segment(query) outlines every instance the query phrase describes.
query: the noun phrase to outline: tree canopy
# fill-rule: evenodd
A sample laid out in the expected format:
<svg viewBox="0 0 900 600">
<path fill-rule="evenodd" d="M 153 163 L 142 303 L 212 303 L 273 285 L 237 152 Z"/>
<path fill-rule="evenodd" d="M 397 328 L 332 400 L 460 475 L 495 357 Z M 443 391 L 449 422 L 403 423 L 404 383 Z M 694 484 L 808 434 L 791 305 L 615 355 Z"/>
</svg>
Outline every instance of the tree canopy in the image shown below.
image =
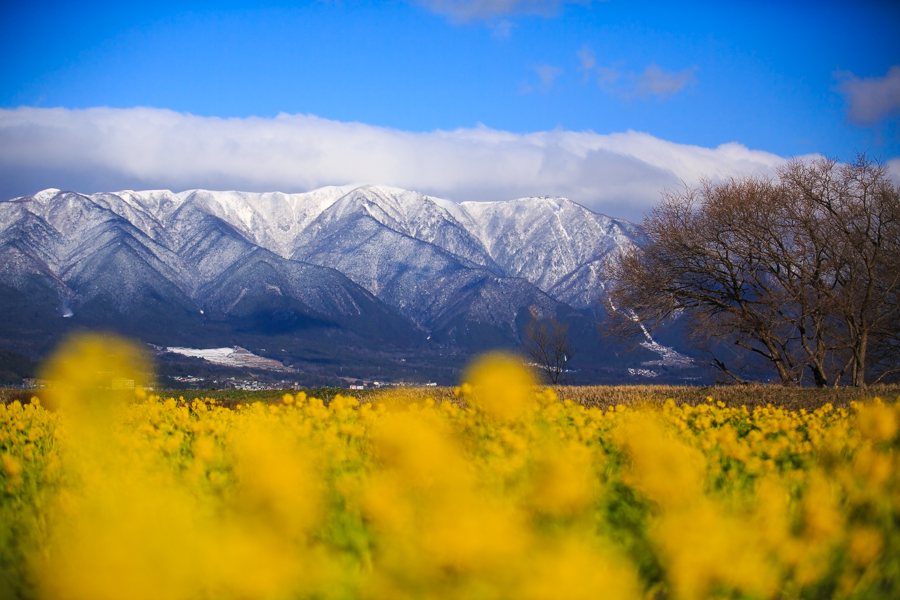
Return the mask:
<svg viewBox="0 0 900 600">
<path fill-rule="evenodd" d="M 826 159 L 788 162 L 774 177 L 753 176 L 701 182 L 698 186 L 667 191 L 642 224 L 648 240 L 642 247 L 626 251 L 610 263 L 606 271 L 611 333 L 622 336 L 640 335 L 640 324 L 651 330 L 676 317 L 684 320 L 689 335 L 709 353 L 711 363 L 733 380 L 744 381 L 761 367 L 773 371 L 784 385 L 797 385 L 809 381 L 819 386 L 847 383 L 859 386 L 893 375 L 900 360 L 900 189 L 891 181 L 884 166 L 862 155 L 849 165 Z"/>
</svg>

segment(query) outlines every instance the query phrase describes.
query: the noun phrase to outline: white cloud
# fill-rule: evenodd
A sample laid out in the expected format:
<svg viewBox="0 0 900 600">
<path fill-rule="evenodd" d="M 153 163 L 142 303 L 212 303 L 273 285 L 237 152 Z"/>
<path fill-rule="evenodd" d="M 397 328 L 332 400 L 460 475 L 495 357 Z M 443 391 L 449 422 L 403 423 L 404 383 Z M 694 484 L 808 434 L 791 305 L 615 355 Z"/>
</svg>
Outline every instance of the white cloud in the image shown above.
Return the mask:
<svg viewBox="0 0 900 600">
<path fill-rule="evenodd" d="M 860 78 L 847 71 L 838 71 L 834 73 L 835 77 L 842 80 L 836 89 L 844 94 L 847 102 L 847 116 L 850 121 L 859 125 L 872 125 L 886 117 L 900 113 L 900 64 L 890 67 L 885 77 L 878 77 Z"/>
<path fill-rule="evenodd" d="M 610 67 L 599 67 L 595 70 L 598 75 L 598 82 L 601 88 L 602 88 L 606 91 L 614 91 L 612 88 L 619 80 L 622 76 L 621 70 L 620 72 L 617 66 L 612 66 Z"/>
<path fill-rule="evenodd" d="M 900 185 L 900 158 L 894 158 L 886 161 L 885 165 L 888 171 L 889 176 L 893 179 L 896 185 Z"/>
<path fill-rule="evenodd" d="M 694 74 L 695 68 L 688 69 L 678 72 L 665 72 L 656 65 L 651 63 L 638 78 L 634 94 L 640 96 L 653 95 L 663 98 L 671 96 L 682 90 L 687 86 L 696 82 Z"/>
<path fill-rule="evenodd" d="M 523 94 L 533 93 L 536 89 L 542 92 L 547 92 L 552 88 L 556 78 L 564 73 L 564 69 L 544 63 L 533 67 L 532 69 L 537 76 L 538 81 L 534 85 L 528 81 L 523 81 L 519 83 L 519 92 Z"/>
<path fill-rule="evenodd" d="M 490 25 L 492 32 L 492 36 L 498 38 L 506 38 L 510 37 L 512 29 L 515 25 L 515 24 L 505 19 L 503 19 L 498 22 Z"/>
<path fill-rule="evenodd" d="M 22 108 L 0 111 L 0 193 L 4 199 L 50 187 L 88 192 L 157 188 L 180 190 L 198 188 L 256 191 L 303 191 L 326 185 L 369 182 L 392 185 L 456 200 L 503 200 L 530 195 L 564 195 L 595 210 L 634 219 L 658 200 L 661 189 L 704 178 L 770 171 L 784 161 L 781 157 L 732 143 L 713 148 L 676 144 L 639 132 L 609 134 L 558 130 L 519 134 L 483 127 L 416 133 L 362 124 L 332 121 L 313 116 L 282 114 L 273 118 L 212 118 L 149 108 L 118 109 L 94 108 L 81 110 Z"/>
<path fill-rule="evenodd" d="M 563 69 L 547 64 L 541 64 L 534 68 L 540 80 L 541 84 L 545 89 L 551 87 L 556 78 L 563 73 Z"/>
<path fill-rule="evenodd" d="M 655 64 L 651 64 L 640 74 L 630 71 L 624 71 L 619 68 L 624 64 L 620 62 L 612 65 L 596 67 L 593 72 L 597 77 L 597 81 L 601 89 L 605 92 L 625 98 L 655 96 L 660 100 L 670 97 L 696 82 L 695 67 L 676 72 L 670 72 L 664 71 Z M 587 65 L 581 51 L 579 57 L 583 65 Z"/>
<path fill-rule="evenodd" d="M 589 47 L 585 46 L 576 53 L 581 64 L 578 70 L 585 72 L 585 83 L 594 75 L 600 87 L 604 92 L 625 98 L 655 96 L 661 100 L 672 96 L 690 86 L 696 84 L 695 73 L 698 67 L 693 67 L 676 72 L 666 72 L 653 62 L 640 73 L 622 70 L 623 62 L 598 67 L 594 52 Z"/>
<path fill-rule="evenodd" d="M 591 48 L 584 46 L 577 54 L 581 63 L 579 70 L 591 71 L 596 66 L 596 59 L 595 54 Z"/>
<path fill-rule="evenodd" d="M 562 5 L 569 4 L 576 4 L 589 5 L 592 0 L 411 0 L 423 6 L 436 13 L 447 16 L 456 21 L 467 21 L 517 15 L 530 15 L 551 16 L 556 15 Z"/>
</svg>

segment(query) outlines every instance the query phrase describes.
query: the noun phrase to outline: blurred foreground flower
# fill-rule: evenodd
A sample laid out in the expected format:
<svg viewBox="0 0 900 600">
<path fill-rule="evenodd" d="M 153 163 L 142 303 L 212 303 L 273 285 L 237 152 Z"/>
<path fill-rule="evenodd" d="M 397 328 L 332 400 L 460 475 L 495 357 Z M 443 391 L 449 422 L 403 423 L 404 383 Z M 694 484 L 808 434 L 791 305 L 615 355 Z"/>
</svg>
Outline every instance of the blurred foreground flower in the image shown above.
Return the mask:
<svg viewBox="0 0 900 600">
<path fill-rule="evenodd" d="M 329 403 L 305 393 L 273 395 L 270 402 L 241 403 L 231 410 L 208 398 L 164 398 L 139 392 L 148 368 L 139 350 L 122 340 L 93 336 L 68 342 L 49 365 L 53 395 L 28 403 L 0 404 L 0 584 L 0 597 L 90 600 L 118 599 L 447 598 L 521 599 L 656 598 L 876 598 L 900 596 L 899 406 L 881 402 L 797 412 L 769 406 L 751 410 L 715 403 L 587 409 L 547 389 L 539 391 L 518 358 L 494 354 L 475 362 L 457 391 L 458 402 L 437 403 L 407 390 L 370 403 L 339 394 Z"/>
</svg>

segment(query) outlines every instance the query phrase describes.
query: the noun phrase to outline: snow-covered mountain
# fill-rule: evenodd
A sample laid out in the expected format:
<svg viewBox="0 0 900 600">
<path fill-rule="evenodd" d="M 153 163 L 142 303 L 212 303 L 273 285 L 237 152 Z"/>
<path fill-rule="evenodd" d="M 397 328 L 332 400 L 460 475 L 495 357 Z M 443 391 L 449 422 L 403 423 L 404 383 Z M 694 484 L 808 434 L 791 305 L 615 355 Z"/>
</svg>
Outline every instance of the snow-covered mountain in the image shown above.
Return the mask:
<svg viewBox="0 0 900 600">
<path fill-rule="evenodd" d="M 640 230 L 631 223 L 598 214 L 564 198 L 524 198 L 507 202 L 457 203 L 389 186 L 326 187 L 302 194 L 152 190 L 85 195 L 52 189 L 0 203 L 0 297 L 10 333 L 46 329 L 47 320 L 82 320 L 86 326 L 107 325 L 149 338 L 156 330 L 160 343 L 175 344 L 209 336 L 224 338 L 237 328 L 261 334 L 336 331 L 358 342 L 377 340 L 401 346 L 428 339 L 450 346 L 489 346 L 499 340 L 516 341 L 529 308 L 547 316 L 595 309 L 601 289 L 597 268 L 619 249 L 640 242 Z"/>
</svg>

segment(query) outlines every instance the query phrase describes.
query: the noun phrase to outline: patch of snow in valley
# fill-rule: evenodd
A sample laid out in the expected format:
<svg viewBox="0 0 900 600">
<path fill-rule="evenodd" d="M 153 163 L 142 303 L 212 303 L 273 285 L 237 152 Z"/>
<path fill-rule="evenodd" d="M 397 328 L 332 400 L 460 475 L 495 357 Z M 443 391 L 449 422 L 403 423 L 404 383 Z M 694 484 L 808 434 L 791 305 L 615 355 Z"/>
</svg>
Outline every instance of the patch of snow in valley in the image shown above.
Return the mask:
<svg viewBox="0 0 900 600">
<path fill-rule="evenodd" d="M 694 360 L 691 358 L 678 352 L 672 348 L 664 346 L 651 339 L 650 341 L 641 342 L 641 346 L 653 352 L 657 353 L 661 356 L 661 360 L 646 361 L 641 364 L 646 366 L 663 366 L 684 368 L 693 366 Z"/>
<path fill-rule="evenodd" d="M 237 347 L 231 347 L 204 349 L 198 349 L 182 347 L 172 347 L 162 348 L 162 352 L 169 352 L 196 358 L 200 358 L 214 364 L 231 367 L 244 368 L 253 368 L 282 371 L 289 371 L 293 370 L 283 366 L 281 362 L 256 355 L 243 348 Z"/>
</svg>

